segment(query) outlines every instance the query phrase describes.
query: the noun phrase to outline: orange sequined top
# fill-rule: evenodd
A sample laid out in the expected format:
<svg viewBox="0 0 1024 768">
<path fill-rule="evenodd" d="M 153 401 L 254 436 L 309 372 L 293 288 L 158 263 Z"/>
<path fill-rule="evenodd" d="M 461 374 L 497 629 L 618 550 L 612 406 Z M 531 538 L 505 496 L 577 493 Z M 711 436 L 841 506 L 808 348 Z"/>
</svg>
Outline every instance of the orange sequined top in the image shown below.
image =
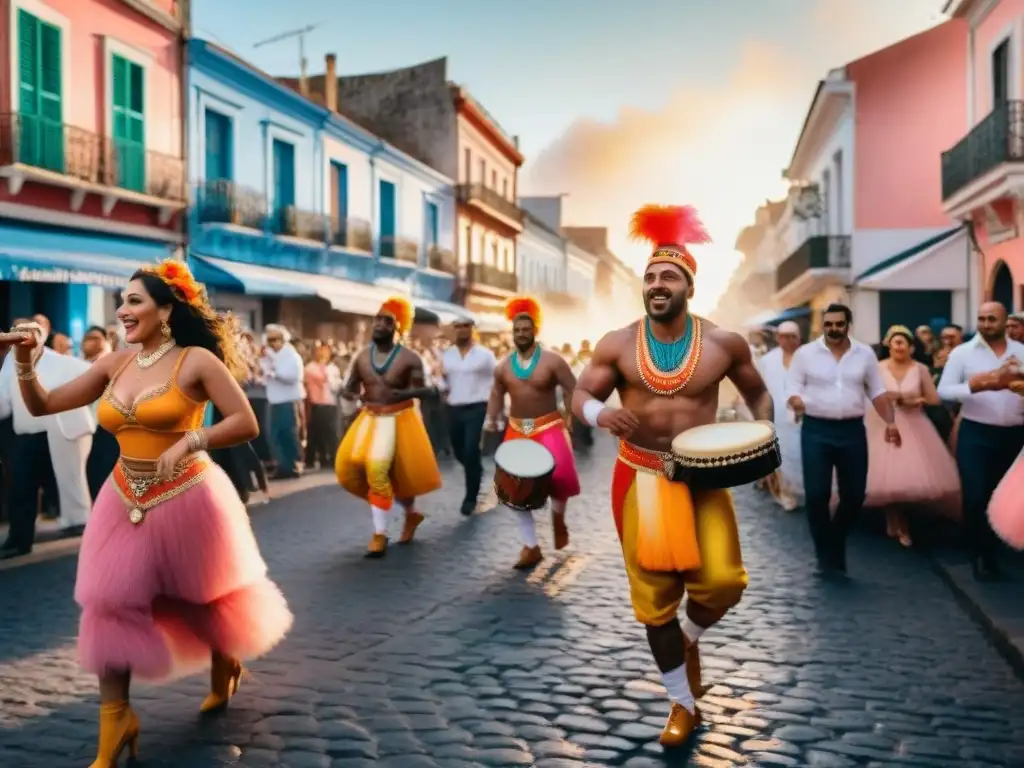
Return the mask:
<svg viewBox="0 0 1024 768">
<path fill-rule="evenodd" d="M 115 467 L 113 475 L 114 484 L 129 508 L 129 516 L 133 523 L 141 523 L 147 510 L 181 493 L 201 481 L 209 462 L 204 455 L 185 457 L 169 480 L 154 478 L 151 473 L 138 471 L 139 463 L 156 462 L 163 453 L 181 440 L 185 433 L 202 428 L 207 403 L 194 400 L 184 393 L 178 384 L 179 370 L 189 350 L 185 348 L 178 357 L 166 382 L 141 393 L 132 405 L 121 403 L 114 394 L 115 383 L 135 359 L 131 356 L 110 380 L 98 405 L 97 418 L 100 425 L 115 436 L 120 448 L 121 458 Z"/>
</svg>

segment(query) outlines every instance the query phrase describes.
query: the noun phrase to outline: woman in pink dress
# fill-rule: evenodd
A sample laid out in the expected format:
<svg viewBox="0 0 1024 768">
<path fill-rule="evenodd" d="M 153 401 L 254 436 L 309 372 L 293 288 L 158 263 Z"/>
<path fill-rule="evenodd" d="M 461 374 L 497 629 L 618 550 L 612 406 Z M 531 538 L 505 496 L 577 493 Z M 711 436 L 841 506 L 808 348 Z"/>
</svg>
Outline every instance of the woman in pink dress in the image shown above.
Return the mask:
<svg viewBox="0 0 1024 768">
<path fill-rule="evenodd" d="M 899 449 L 885 441 L 884 424 L 874 411 L 869 409 L 865 417 L 869 447 L 869 468 L 865 506 L 886 509 L 887 533 L 908 548 L 912 545 L 906 511 L 908 506 L 927 506 L 957 521 L 960 513 L 960 481 L 955 459 L 924 411 L 923 406 L 940 404 L 940 400 L 927 367 L 912 358 L 914 334 L 905 326 L 892 326 L 883 340 L 889 351 L 889 358 L 878 363 L 889 394 L 896 407 L 896 420 L 902 439 L 902 445 Z"/>
</svg>

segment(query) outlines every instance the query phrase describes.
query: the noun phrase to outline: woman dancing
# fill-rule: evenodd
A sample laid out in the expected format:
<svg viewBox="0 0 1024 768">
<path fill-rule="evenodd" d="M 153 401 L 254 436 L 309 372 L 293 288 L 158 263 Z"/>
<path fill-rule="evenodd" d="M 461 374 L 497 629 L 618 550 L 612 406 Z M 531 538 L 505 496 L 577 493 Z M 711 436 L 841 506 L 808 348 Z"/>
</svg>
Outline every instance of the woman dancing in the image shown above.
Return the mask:
<svg viewBox="0 0 1024 768">
<path fill-rule="evenodd" d="M 245 510 L 227 475 L 209 459 L 206 450 L 245 443 L 257 434 L 256 419 L 233 374 L 237 362 L 226 324 L 210 307 L 205 292 L 182 262 L 170 260 L 135 273 L 123 293 L 124 304 L 116 311 L 129 343 L 141 345 L 140 351 L 123 350 L 100 359 L 81 377 L 48 393 L 38 382 L 33 365 L 40 339 L 29 325 L 13 329 L 23 333 L 15 348 L 17 377 L 27 410 L 40 417 L 98 402 L 98 422 L 117 437 L 121 454 L 113 473 L 97 496 L 82 542 L 74 597 L 82 609 L 78 645 L 82 667 L 99 676 L 101 709 L 98 753 L 92 768 L 113 767 L 125 746 L 135 755 L 140 731 L 139 720 L 128 704 L 131 677 L 163 682 L 211 666 L 210 692 L 199 708 L 203 713 L 223 708 L 239 686 L 242 659 L 257 657 L 273 648 L 289 630 L 293 618 L 279 589 L 269 579 Z M 206 401 L 212 401 L 225 418 L 216 425 L 202 429 Z"/>
</svg>

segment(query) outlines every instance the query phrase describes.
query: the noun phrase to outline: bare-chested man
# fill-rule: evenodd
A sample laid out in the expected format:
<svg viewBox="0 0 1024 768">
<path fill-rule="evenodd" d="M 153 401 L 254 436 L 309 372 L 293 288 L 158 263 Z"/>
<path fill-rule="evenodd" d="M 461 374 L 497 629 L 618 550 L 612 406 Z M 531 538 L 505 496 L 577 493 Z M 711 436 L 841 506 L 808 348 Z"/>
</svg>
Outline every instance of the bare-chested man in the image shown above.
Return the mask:
<svg viewBox="0 0 1024 768">
<path fill-rule="evenodd" d="M 601 339 L 575 390 L 572 409 L 583 420 L 621 438 L 612 484 L 612 508 L 620 537 L 636 618 L 646 626 L 648 641 L 673 705 L 660 740 L 664 746 L 682 746 L 701 720 L 694 700 L 703 694 L 697 643 L 701 634 L 738 603 L 747 584 L 731 493 L 722 490 L 689 490 L 667 478 L 672 440 L 686 429 L 715 422 L 720 382 L 727 377 L 735 384 L 756 419 L 772 420 L 773 402 L 752 360 L 746 339 L 687 312 L 687 304 L 693 293 L 696 264 L 687 246 L 710 242 L 693 208 L 647 207 L 633 218 L 633 236 L 654 246 L 643 277 L 646 317 Z M 617 389 L 622 408 L 610 408 L 603 403 Z M 686 600 L 682 624 L 676 615 L 685 594 Z"/>
<path fill-rule="evenodd" d="M 413 322 L 413 308 L 405 299 L 393 297 L 384 302 L 373 322 L 371 345 L 357 355 L 350 366 L 343 396 L 354 398 L 362 392 L 363 410 L 349 428 L 338 450 L 335 469 L 340 485 L 352 494 L 367 499 L 371 506 L 374 530 L 366 556 L 376 558 L 385 556 L 388 542 L 388 513 L 396 499 L 406 512 L 400 543 L 410 543 L 424 517 L 415 507 L 415 498 L 441 487 L 441 478 L 432 447 L 415 400 L 438 395 L 436 390 L 425 385 L 425 366 L 419 355 L 396 340 L 407 333 Z"/>
<path fill-rule="evenodd" d="M 568 499 L 579 495 L 580 487 L 571 441 L 564 416 L 559 412 L 557 404 L 557 388 L 562 387 L 566 402 L 570 401 L 577 381 L 565 359 L 555 352 L 542 349 L 536 340 L 541 321 L 541 311 L 538 303 L 530 297 L 516 297 L 506 304 L 506 316 L 513 322 L 513 340 L 516 349 L 495 368 L 493 389 L 489 400 L 485 430 L 493 431 L 508 393 L 511 403 L 509 421 L 504 439 L 529 439 L 538 442 L 550 451 L 555 461 L 551 492 L 552 518 L 555 550 L 561 550 L 569 544 L 569 536 L 565 521 L 565 510 Z M 522 570 L 535 567 L 543 558 L 537 537 L 533 512 L 524 510 L 513 510 L 518 518 L 523 547 L 514 568 Z"/>
</svg>

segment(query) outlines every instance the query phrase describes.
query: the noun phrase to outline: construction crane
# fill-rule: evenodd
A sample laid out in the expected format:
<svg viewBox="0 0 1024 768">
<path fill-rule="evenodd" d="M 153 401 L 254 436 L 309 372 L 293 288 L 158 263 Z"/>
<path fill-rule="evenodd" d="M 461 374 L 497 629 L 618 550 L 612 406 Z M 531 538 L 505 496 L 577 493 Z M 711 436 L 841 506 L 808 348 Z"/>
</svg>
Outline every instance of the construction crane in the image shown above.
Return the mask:
<svg viewBox="0 0 1024 768">
<path fill-rule="evenodd" d="M 256 48 L 266 45 L 297 37 L 299 45 L 300 65 L 300 87 L 305 90 L 307 74 L 307 61 L 305 55 L 304 41 L 305 35 L 313 31 L 317 28 L 318 24 L 311 24 L 303 28 L 283 33 L 261 41 L 254 44 L 252 48 Z"/>
</svg>

